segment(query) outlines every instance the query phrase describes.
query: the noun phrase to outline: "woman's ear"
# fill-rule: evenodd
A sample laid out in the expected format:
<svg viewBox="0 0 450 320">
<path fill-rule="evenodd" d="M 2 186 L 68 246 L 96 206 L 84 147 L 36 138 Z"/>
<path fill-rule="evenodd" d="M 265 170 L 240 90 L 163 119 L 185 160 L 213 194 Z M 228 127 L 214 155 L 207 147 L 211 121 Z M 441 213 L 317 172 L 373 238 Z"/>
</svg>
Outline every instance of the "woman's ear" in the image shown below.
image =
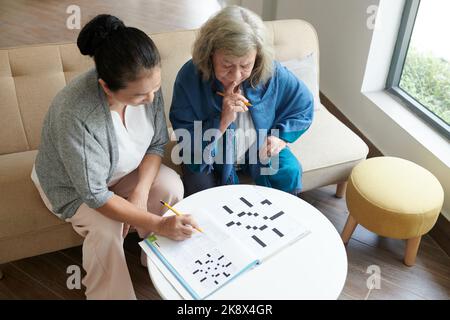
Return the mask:
<svg viewBox="0 0 450 320">
<path fill-rule="evenodd" d="M 98 81 L 107 95 L 110 96 L 112 96 L 112 92 L 109 88 L 105 81 L 102 79 L 98 79 Z"/>
</svg>

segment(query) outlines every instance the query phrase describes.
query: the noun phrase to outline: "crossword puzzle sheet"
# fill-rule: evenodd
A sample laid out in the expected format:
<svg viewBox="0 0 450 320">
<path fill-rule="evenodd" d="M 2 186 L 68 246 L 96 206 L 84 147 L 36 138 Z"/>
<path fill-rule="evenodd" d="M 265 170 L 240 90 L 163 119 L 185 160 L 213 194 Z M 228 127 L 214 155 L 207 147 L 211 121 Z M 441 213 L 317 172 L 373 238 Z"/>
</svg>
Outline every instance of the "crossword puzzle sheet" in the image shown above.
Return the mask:
<svg viewBox="0 0 450 320">
<path fill-rule="evenodd" d="M 202 298 L 210 294 L 237 275 L 239 272 L 256 264 L 257 258 L 240 246 L 238 242 L 229 235 L 221 228 L 216 223 L 205 210 L 199 209 L 195 218 L 198 223 L 205 231 L 204 233 L 194 232 L 191 238 L 181 242 L 163 238 L 146 239 L 151 242 L 151 245 L 165 258 L 163 258 L 178 274 L 185 289 L 196 298 Z M 143 247 L 145 251 L 149 247 Z"/>
<path fill-rule="evenodd" d="M 205 286 L 207 290 L 212 290 L 216 287 L 225 282 L 233 275 L 237 273 L 237 269 L 235 265 L 223 254 L 217 249 L 213 249 L 197 259 L 191 265 L 190 273 L 195 277 L 197 281 Z"/>
<path fill-rule="evenodd" d="M 232 237 L 236 237 L 247 245 L 258 255 L 267 251 L 273 251 L 275 247 L 282 245 L 292 236 L 297 237 L 301 230 L 307 231 L 296 218 L 292 217 L 296 212 L 288 212 L 277 205 L 273 203 L 273 199 L 269 199 L 255 190 L 255 192 L 249 192 L 231 197 L 225 201 L 219 201 L 219 206 L 213 210 L 219 211 L 214 217 L 218 219 L 218 223 L 222 225 Z"/>
</svg>

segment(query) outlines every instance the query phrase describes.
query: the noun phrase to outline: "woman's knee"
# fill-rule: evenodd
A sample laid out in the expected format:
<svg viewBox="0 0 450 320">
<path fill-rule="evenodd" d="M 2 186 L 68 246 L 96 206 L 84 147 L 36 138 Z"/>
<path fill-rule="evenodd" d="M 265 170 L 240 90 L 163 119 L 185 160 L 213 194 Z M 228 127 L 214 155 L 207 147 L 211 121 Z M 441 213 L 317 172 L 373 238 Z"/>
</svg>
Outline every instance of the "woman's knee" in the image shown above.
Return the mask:
<svg viewBox="0 0 450 320">
<path fill-rule="evenodd" d="M 170 196 L 170 198 L 172 198 L 174 203 L 175 203 L 183 199 L 184 195 L 185 192 L 183 183 L 180 176 L 174 171 L 174 175 L 170 178 L 170 182 L 169 187 L 167 191 Z"/>
<path fill-rule="evenodd" d="M 70 218 L 66 219 L 66 221 L 71 223 L 74 230 L 80 235 L 84 238 L 93 238 L 97 239 L 100 238 L 104 239 L 117 237 L 122 234 L 123 223 L 112 219 L 103 214 L 96 210 L 89 207 L 83 203 L 78 209 L 74 216 Z"/>
<path fill-rule="evenodd" d="M 158 186 L 163 197 L 164 198 L 173 203 L 175 203 L 183 199 L 184 195 L 184 188 L 183 183 L 178 173 L 172 169 L 165 166 L 160 168 L 160 174 Z"/>
<path fill-rule="evenodd" d="M 123 241 L 123 224 L 124 223 L 107 218 L 101 225 L 96 225 L 91 227 L 85 238 L 85 242 L 89 242 L 93 244 L 103 246 L 108 245 L 122 245 Z"/>
<path fill-rule="evenodd" d="M 292 178 L 295 178 L 300 174 L 301 170 L 300 166 L 298 162 L 299 161 L 293 161 L 281 167 L 281 170 L 284 171 L 285 175 Z"/>
<path fill-rule="evenodd" d="M 297 192 L 301 187 L 301 165 L 297 159 L 288 149 L 284 149 L 280 154 L 279 159 L 278 166 L 273 166 L 277 168 L 275 173 L 261 178 L 260 176 L 260 181 L 264 182 L 274 188 L 288 192 L 293 193 Z M 267 180 L 261 180 L 263 178 Z"/>
<path fill-rule="evenodd" d="M 301 173 L 302 169 L 300 164 L 296 158 L 290 158 L 289 160 L 284 162 L 280 167 L 280 177 L 277 178 L 279 184 L 281 180 L 283 187 L 282 187 L 284 191 L 294 193 L 300 191 L 301 185 Z"/>
</svg>

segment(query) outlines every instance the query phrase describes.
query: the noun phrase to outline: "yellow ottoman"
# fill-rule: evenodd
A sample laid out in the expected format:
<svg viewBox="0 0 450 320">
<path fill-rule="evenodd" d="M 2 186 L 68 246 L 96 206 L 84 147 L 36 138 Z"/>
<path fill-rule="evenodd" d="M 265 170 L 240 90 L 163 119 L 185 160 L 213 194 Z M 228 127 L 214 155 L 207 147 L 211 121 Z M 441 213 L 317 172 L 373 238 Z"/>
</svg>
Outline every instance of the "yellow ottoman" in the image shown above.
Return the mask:
<svg viewBox="0 0 450 320">
<path fill-rule="evenodd" d="M 421 237 L 428 232 L 435 224 L 442 208 L 444 197 L 444 191 L 438 180 L 430 172 L 414 163 L 403 159 L 392 157 L 378 157 L 363 161 L 354 168 L 349 178 L 346 194 L 346 201 L 349 212 L 349 216 L 341 235 L 343 242 L 347 244 L 357 225 L 360 224 L 369 230 L 381 236 L 407 240 L 404 263 L 409 266 L 414 265 Z"/>
</svg>

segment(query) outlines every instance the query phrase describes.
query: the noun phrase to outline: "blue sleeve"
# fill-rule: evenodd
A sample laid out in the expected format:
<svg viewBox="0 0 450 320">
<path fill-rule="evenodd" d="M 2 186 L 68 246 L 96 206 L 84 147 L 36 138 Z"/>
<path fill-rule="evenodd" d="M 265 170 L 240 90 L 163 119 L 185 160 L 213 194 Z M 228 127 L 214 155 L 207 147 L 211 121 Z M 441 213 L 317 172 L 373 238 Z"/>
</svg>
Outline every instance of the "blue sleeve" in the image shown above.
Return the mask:
<svg viewBox="0 0 450 320">
<path fill-rule="evenodd" d="M 311 124 L 313 119 L 314 101 L 313 96 L 307 86 L 286 68 L 277 63 L 276 71 L 276 75 L 278 78 L 278 87 L 279 91 L 277 95 L 278 98 L 274 123 L 274 128 L 279 130 L 280 138 L 290 143 L 295 142 L 301 135 L 307 131 Z"/>
<path fill-rule="evenodd" d="M 183 163 L 190 167 L 190 169 L 196 172 L 202 172 L 211 170 L 213 161 L 211 160 L 215 157 L 216 151 L 216 140 L 213 138 L 208 141 L 203 141 L 203 137 L 206 130 L 211 129 L 219 129 L 220 121 L 220 114 L 217 118 L 204 113 L 201 105 L 202 103 L 201 92 L 202 94 L 201 80 L 192 62 L 188 62 L 180 70 L 174 83 L 173 96 L 169 116 L 170 121 L 177 137 L 178 142 L 184 146 L 188 143 L 182 139 L 190 138 L 190 159 L 189 163 Z M 197 121 L 197 126 L 201 121 L 201 135 L 194 136 L 195 129 L 194 121 Z M 189 138 L 179 132 L 182 129 L 189 134 Z M 195 157 L 194 152 L 200 153 L 200 156 Z M 207 159 L 203 159 L 204 152 Z M 183 159 L 187 159 L 183 153 Z M 208 148 L 206 152 L 203 151 Z"/>
</svg>

